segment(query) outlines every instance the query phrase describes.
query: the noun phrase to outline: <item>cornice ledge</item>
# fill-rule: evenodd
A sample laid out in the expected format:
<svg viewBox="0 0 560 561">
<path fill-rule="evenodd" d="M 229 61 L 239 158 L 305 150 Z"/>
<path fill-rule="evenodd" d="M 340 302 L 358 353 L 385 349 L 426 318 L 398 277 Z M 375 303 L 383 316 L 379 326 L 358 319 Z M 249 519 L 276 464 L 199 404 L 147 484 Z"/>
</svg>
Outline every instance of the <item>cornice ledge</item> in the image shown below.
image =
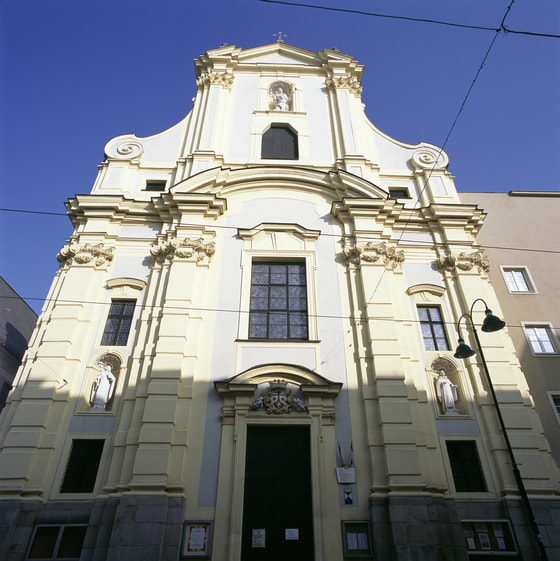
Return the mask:
<svg viewBox="0 0 560 561">
<path fill-rule="evenodd" d="M 238 234 L 242 239 L 247 240 L 251 239 L 259 233 L 264 231 L 269 232 L 285 232 L 294 234 L 301 238 L 311 240 L 316 240 L 321 233 L 319 230 L 309 230 L 295 223 L 260 223 L 260 224 L 250 229 L 238 229 Z"/>
<path fill-rule="evenodd" d="M 162 217 L 165 215 L 180 219 L 183 214 L 200 214 L 204 217 L 218 219 L 227 209 L 227 202 L 225 198 L 220 198 L 211 193 L 197 193 L 172 191 L 168 193 L 163 193 L 161 197 L 153 200 L 153 204 L 156 210 Z"/>
</svg>

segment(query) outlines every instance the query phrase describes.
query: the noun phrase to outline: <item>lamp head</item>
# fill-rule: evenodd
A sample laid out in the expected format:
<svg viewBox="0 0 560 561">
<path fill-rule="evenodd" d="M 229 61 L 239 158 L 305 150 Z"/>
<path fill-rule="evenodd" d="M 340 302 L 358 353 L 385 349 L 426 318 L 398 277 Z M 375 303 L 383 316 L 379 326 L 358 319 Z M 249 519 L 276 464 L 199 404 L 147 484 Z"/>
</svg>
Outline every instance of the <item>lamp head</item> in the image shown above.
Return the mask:
<svg viewBox="0 0 560 561">
<path fill-rule="evenodd" d="M 474 350 L 466 344 L 462 338 L 458 338 L 458 345 L 454 354 L 454 357 L 460 359 L 465 359 L 470 357 L 476 354 Z"/>
<path fill-rule="evenodd" d="M 488 307 L 485 312 L 486 316 L 484 320 L 482 325 L 481 330 L 485 332 L 492 332 L 500 330 L 505 326 L 505 322 L 493 314 L 491 310 Z"/>
</svg>

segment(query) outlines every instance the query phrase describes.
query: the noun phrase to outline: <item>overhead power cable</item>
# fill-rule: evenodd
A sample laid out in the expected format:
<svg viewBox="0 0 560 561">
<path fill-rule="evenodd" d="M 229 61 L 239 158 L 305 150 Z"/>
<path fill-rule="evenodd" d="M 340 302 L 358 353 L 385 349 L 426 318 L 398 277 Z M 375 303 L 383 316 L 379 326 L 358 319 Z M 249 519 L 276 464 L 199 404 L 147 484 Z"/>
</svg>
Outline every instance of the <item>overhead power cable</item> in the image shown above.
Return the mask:
<svg viewBox="0 0 560 561">
<path fill-rule="evenodd" d="M 417 18 L 413 17 L 369 12 L 361 10 L 324 6 L 294 2 L 288 2 L 281 0 L 258 0 L 267 3 L 278 4 L 296 7 L 302 7 L 330 11 L 349 13 L 374 17 L 409 21 L 421 23 L 427 23 L 448 26 L 461 28 L 483 30 L 490 31 L 512 33 L 533 36 L 560 38 L 560 35 L 508 29 L 503 23 L 498 28 L 485 26 L 473 25 L 437 20 L 426 18 Z"/>
<path fill-rule="evenodd" d="M 371 241 L 384 241 L 396 243 L 400 242 L 413 244 L 419 247 L 447 247 L 458 246 L 465 247 L 465 243 L 449 241 L 445 242 L 427 241 L 421 241 L 417 239 L 401 237 L 393 239 L 383 240 L 371 237 Z M 488 245 L 477 242 L 477 245 L 472 249 L 489 249 L 511 251 L 516 251 L 549 254 L 560 254 L 560 250 L 556 250 L 536 248 Z M 67 217 L 67 213 L 61 213 L 20 209 L 16 209 L 0 208 L 0 211 L 60 216 Z M 162 221 L 148 218 L 127 220 L 126 223 L 132 225 L 136 224 L 143 225 L 152 224 L 157 225 L 161 225 Z M 206 225 L 213 229 L 219 230 L 220 229 L 237 231 L 243 227 L 240 226 L 211 224 L 213 225 Z M 320 236 L 341 239 L 346 236 L 321 231 Z M 183 223 L 179 224 L 184 227 L 192 227 L 201 228 L 200 224 Z M 360 236 L 365 240 L 368 236 Z M 259 229 L 251 229 L 257 231 Z M 405 230 L 403 228 L 403 236 Z"/>
<path fill-rule="evenodd" d="M 140 311 L 157 309 L 164 310 L 169 310 L 189 312 L 206 312 L 215 313 L 250 314 L 251 310 L 247 310 L 224 308 L 211 308 L 195 306 L 186 306 L 163 304 L 139 304 Z M 395 323 L 410 323 L 421 324 L 421 320 L 413 318 L 364 317 L 360 316 L 324 314 L 315 314 L 307 313 L 307 318 L 342 320 L 346 320 L 359 323 L 373 321 L 377 322 L 384 321 Z M 11 299 L 34 300 L 61 305 L 67 304 L 76 305 L 91 305 L 110 306 L 111 302 L 90 301 L 69 299 L 53 298 L 44 299 L 35 297 L 25 297 L 4 295 L 0 295 L 0 299 Z M 452 321 L 442 321 L 443 325 L 456 326 L 456 322 Z M 507 325 L 508 328 L 521 328 L 524 326 L 518 325 Z"/>
</svg>

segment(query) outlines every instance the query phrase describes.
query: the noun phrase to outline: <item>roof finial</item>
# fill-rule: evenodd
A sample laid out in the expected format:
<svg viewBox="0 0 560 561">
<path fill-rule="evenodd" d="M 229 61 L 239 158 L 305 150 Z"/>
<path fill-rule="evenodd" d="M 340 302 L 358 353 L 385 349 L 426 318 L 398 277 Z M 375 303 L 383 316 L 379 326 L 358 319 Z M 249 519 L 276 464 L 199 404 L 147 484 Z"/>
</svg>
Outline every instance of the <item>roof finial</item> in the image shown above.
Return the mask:
<svg viewBox="0 0 560 561">
<path fill-rule="evenodd" d="M 287 34 L 285 34 L 280 31 L 281 32 L 275 33 L 272 35 L 277 36 L 277 42 L 281 43 L 285 42 L 283 40 L 283 37 L 287 37 Z"/>
</svg>

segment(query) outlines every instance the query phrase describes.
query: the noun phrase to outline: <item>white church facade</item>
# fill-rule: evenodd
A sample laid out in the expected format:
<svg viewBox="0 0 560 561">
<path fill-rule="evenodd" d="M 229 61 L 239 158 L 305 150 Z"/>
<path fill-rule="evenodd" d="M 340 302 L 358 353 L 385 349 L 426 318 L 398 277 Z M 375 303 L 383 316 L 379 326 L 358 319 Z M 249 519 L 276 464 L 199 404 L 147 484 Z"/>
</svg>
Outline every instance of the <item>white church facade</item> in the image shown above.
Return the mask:
<svg viewBox="0 0 560 561">
<path fill-rule="evenodd" d="M 0 539 L 7 560 L 48 559 L 175 561 L 179 559 L 336 561 L 357 558 L 384 560 L 554 559 L 560 552 L 554 521 L 560 518 L 560 479 L 506 328 L 479 335 L 499 406 L 497 410 L 479 353 L 464 361 L 454 357 L 459 322 L 462 338 L 476 349 L 470 317 L 478 329 L 488 307 L 499 317 L 500 308 L 488 275 L 490 264 L 475 238 L 486 216 L 479 207 L 459 201 L 444 151 L 430 144 L 407 145 L 382 133 L 366 118 L 361 99 L 362 66 L 350 56 L 334 50 L 311 52 L 279 42 L 249 50 L 225 45 L 196 58 L 197 92 L 191 111 L 178 125 L 151 137 L 121 136 L 109 141 L 92 192 L 71 198 L 66 206 L 75 231 L 57 256 L 61 264 L 0 422 Z M 500 422 L 502 418 L 523 480 L 518 484 Z"/>
</svg>

